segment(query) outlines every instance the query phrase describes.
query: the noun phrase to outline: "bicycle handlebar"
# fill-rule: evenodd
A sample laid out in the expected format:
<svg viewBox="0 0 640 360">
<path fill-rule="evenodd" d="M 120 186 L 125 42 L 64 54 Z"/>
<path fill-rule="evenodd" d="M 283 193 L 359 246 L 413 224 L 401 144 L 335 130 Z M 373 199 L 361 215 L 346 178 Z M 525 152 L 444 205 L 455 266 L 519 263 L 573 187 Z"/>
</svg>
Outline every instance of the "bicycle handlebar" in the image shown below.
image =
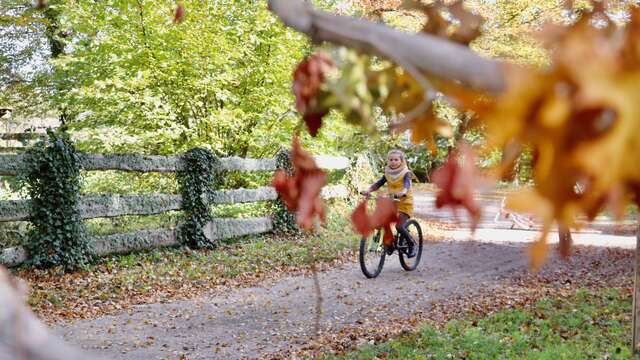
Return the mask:
<svg viewBox="0 0 640 360">
<path fill-rule="evenodd" d="M 390 194 L 388 195 L 380 195 L 377 197 L 383 198 L 387 198 L 392 200 L 396 202 L 398 202 L 402 199 L 401 198 L 408 196 L 405 194 L 398 196 L 394 194 Z M 360 195 L 363 195 L 366 199 L 370 199 L 372 198 L 371 193 L 364 191 L 360 191 Z"/>
</svg>

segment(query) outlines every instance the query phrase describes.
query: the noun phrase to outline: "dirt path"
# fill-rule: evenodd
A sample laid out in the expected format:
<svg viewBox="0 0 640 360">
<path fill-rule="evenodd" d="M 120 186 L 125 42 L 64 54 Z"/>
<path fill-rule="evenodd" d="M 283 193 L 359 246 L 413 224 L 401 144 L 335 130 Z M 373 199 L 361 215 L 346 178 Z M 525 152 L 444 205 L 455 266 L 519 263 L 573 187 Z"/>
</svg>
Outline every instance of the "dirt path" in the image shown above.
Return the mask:
<svg viewBox="0 0 640 360">
<path fill-rule="evenodd" d="M 295 276 L 259 287 L 231 290 L 222 295 L 186 301 L 138 306 L 125 313 L 62 326 L 57 329 L 68 341 L 103 356 L 114 359 L 232 359 L 259 357 L 263 354 L 294 348 L 307 342 L 313 334 L 316 300 L 312 278 L 305 276 Z M 468 232 L 461 230 L 451 233 L 458 241 L 426 243 L 421 264 L 417 270 L 409 273 L 402 270 L 395 255 L 388 260 L 380 277 L 372 280 L 365 280 L 356 262 L 319 275 L 323 299 L 322 330 L 336 331 L 342 328 L 386 321 L 391 317 L 408 318 L 413 307 L 428 308 L 429 304 L 459 294 L 467 294 L 499 285 L 500 279 L 527 268 L 524 238 L 529 239 L 537 234 L 531 231 L 496 230 L 486 229 L 479 241 L 461 241 L 468 238 Z M 632 237 L 617 237 L 607 242 L 609 246 L 625 246 L 635 244 Z M 422 208 L 418 212 L 433 214 L 431 209 Z M 553 261 L 548 266 L 557 266 L 557 262 Z"/>
<path fill-rule="evenodd" d="M 313 333 L 315 299 L 312 278 L 299 276 L 285 279 L 268 286 L 236 290 L 217 297 L 135 307 L 132 311 L 115 316 L 108 316 L 85 322 L 78 322 L 59 329 L 69 341 L 111 358 L 136 359 L 178 358 L 182 353 L 189 359 L 196 359 L 257 357 L 264 353 L 282 350 L 306 342 Z M 422 307 L 451 295 L 497 284 L 497 278 L 514 270 L 527 267 L 521 246 L 472 243 L 439 242 L 426 245 L 422 264 L 416 272 L 408 273 L 401 269 L 395 257 L 385 265 L 385 269 L 377 280 L 364 279 L 357 264 L 351 264 L 345 268 L 319 274 L 324 299 L 321 325 L 323 330 L 336 329 L 368 322 L 383 321 L 390 316 L 408 316 L 411 308 L 405 304 Z"/>
</svg>

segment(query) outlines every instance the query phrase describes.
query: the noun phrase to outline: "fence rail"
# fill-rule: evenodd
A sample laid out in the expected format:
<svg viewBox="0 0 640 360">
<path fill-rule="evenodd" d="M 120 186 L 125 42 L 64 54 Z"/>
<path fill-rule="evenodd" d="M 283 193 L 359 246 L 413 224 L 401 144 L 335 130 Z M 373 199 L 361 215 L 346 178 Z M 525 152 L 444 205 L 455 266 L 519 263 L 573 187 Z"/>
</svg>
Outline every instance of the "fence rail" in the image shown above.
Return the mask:
<svg viewBox="0 0 640 360">
<path fill-rule="evenodd" d="M 101 194 L 99 195 L 85 195 L 80 198 L 80 214 L 82 219 L 105 218 L 132 215 L 152 215 L 170 211 L 180 210 L 182 206 L 182 199 L 181 195 L 167 194 L 133 195 Z M 277 200 L 277 193 L 273 187 L 262 187 L 255 189 L 237 189 L 213 191 L 208 197 L 209 205 L 230 204 L 248 203 L 255 202 Z M 30 219 L 29 206 L 30 200 L 9 200 L 0 202 L 0 222 L 23 221 Z M 327 199 L 347 196 L 348 190 L 341 185 L 326 186 L 323 190 L 323 197 Z"/>
<path fill-rule="evenodd" d="M 173 194 L 94 194 L 80 196 L 80 214 L 83 219 L 106 218 L 130 215 L 150 215 L 173 211 L 182 210 L 182 196 Z M 133 154 L 102 155 L 98 154 L 80 154 L 80 160 L 83 170 L 95 171 L 112 170 L 146 172 L 173 172 L 185 170 L 181 156 L 157 156 Z M 178 236 L 175 229 L 153 229 L 102 236 L 90 237 L 90 243 L 94 255 L 99 256 L 115 253 L 121 253 L 178 244 Z M 212 240 L 269 232 L 273 230 L 273 223 L 269 217 L 243 219 L 223 218 L 213 219 L 204 229 L 205 235 Z M 207 200 L 210 205 L 247 203 L 277 200 L 277 193 L 273 187 L 261 187 L 254 189 L 215 190 L 208 193 Z M 273 158 L 251 159 L 234 157 L 220 158 L 217 171 L 276 171 L 276 162 Z M 9 200 L 0 202 L 0 222 L 25 221 L 30 219 L 30 200 Z M 15 176 L 24 168 L 27 154 L 0 154 L 0 175 Z M 28 255 L 22 247 L 0 249 L 0 263 L 10 267 L 19 265 L 25 261 Z M 314 157 L 319 167 L 329 170 L 347 169 L 349 165 L 349 158 L 322 155 Z M 324 187 L 321 195 L 326 199 L 348 197 L 348 189 L 342 185 L 333 185 Z"/>
<path fill-rule="evenodd" d="M 95 171 L 114 170 L 140 172 L 176 172 L 184 169 L 182 158 L 178 156 L 162 156 L 131 154 L 112 154 L 108 155 L 90 154 L 82 154 L 79 159 L 83 169 L 89 171 Z M 250 171 L 276 171 L 276 159 L 266 158 L 255 159 L 235 157 L 220 158 L 219 167 L 215 170 Z M 27 154 L 0 154 L 0 175 L 9 176 L 15 176 L 25 167 Z M 346 169 L 349 165 L 349 160 L 343 157 L 327 156 L 316 156 L 319 167 L 330 170 Z"/>
</svg>

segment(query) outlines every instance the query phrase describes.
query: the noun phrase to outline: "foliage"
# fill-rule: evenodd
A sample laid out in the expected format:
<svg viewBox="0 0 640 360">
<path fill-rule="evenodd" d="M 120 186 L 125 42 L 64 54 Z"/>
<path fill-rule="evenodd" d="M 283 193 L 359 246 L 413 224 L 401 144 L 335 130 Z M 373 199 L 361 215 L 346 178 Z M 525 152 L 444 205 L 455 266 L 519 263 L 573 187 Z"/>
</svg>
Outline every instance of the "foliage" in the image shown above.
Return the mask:
<svg viewBox="0 0 640 360">
<path fill-rule="evenodd" d="M 459 358 L 476 359 L 511 359 L 516 358 L 539 359 L 606 358 L 615 359 L 627 359 L 632 357 L 628 344 L 630 340 L 627 329 L 630 325 L 631 297 L 621 292 L 611 290 L 594 293 L 583 291 L 571 297 L 540 301 L 530 309 L 522 310 L 506 310 L 482 319 L 469 319 L 461 321 L 451 321 L 441 329 L 426 325 L 417 333 L 409 334 L 382 344 L 368 347 L 339 358 L 348 359 L 370 359 L 374 358 L 397 359 Z"/>
<path fill-rule="evenodd" d="M 372 157 L 371 153 L 370 152 L 357 154 L 352 159 L 352 161 L 346 175 L 346 185 L 352 194 L 358 194 L 361 190 L 365 189 L 377 180 L 379 173 Z"/>
<path fill-rule="evenodd" d="M 287 82 L 294 64 L 308 47 L 302 37 L 287 30 L 268 12 L 265 2 L 231 0 L 203 3 L 193 0 L 182 1 L 183 15 L 180 22 L 172 23 L 175 1 L 133 1 L 112 0 L 98 3 L 82 0 L 60 2 L 60 22 L 73 36 L 74 41 L 67 54 L 54 62 L 54 80 L 62 86 L 52 99 L 53 103 L 63 108 L 74 130 L 81 134 L 81 148 L 122 150 L 163 154 L 179 153 L 193 147 L 207 147 L 221 154 L 243 156 L 275 151 L 279 142 L 271 136 L 259 136 L 273 133 L 290 133 L 295 119 L 287 115 L 292 106 Z"/>
<path fill-rule="evenodd" d="M 178 193 L 179 187 L 175 173 L 147 173 L 127 172 L 112 170 L 105 171 L 85 171 L 83 174 L 83 183 L 82 192 L 87 194 L 92 193 L 137 194 L 160 193 Z"/>
<path fill-rule="evenodd" d="M 640 202 L 640 172 L 635 160 L 640 156 L 638 137 L 640 126 L 637 86 L 640 75 L 640 55 L 637 35 L 640 30 L 640 10 L 636 8 L 631 13 L 631 21 L 622 30 L 609 18 L 603 8 L 595 7 L 593 11 L 585 13 L 577 22 L 569 27 L 552 27 L 547 30 L 546 42 L 558 47 L 553 56 L 553 66 L 545 72 L 530 72 L 525 69 L 516 69 L 509 73 L 507 93 L 497 99 L 495 109 L 483 117 L 489 124 L 492 143 L 503 145 L 507 143 L 529 145 L 534 153 L 533 175 L 535 187 L 510 199 L 510 207 L 516 210 L 534 213 L 544 221 L 543 236 L 532 249 L 533 263 L 537 267 L 544 262 L 546 245 L 545 239 L 553 220 L 567 226 L 574 226 L 578 215 L 592 219 L 609 204 L 617 214 L 623 214 L 626 203 L 631 199 Z M 598 18 L 606 24 L 598 29 L 591 24 Z"/>
<path fill-rule="evenodd" d="M 22 115 L 43 114 L 48 110 L 43 99 L 48 96 L 51 87 L 45 79 L 50 69 L 46 64 L 46 59 L 51 56 L 51 45 L 54 40 L 52 29 L 45 13 L 35 8 L 28 2 L 17 0 L 3 0 L 0 9 L 0 108 L 5 106 L 13 108 L 14 112 Z"/>
<path fill-rule="evenodd" d="M 86 266 L 90 260 L 90 250 L 85 228 L 79 213 L 80 165 L 77 153 L 67 134 L 62 130 L 58 132 L 48 131 L 48 140 L 40 142 L 27 152 L 26 168 L 20 177 L 31 198 L 30 207 L 32 227 L 23 245 L 29 255 L 29 263 L 39 267 L 63 266 L 67 270 Z"/>
<path fill-rule="evenodd" d="M 573 228 L 579 215 L 592 219 L 607 206 L 611 206 L 618 215 L 622 216 L 629 201 L 640 202 L 640 173 L 635 163 L 640 147 L 637 134 L 640 129 L 637 87 L 640 70 L 640 54 L 637 35 L 640 31 L 640 11 L 637 7 L 629 10 L 629 23 L 620 24 L 611 12 L 626 5 L 607 7 L 604 2 L 591 2 L 567 10 L 569 24 L 546 24 L 539 36 L 543 44 L 553 53 L 546 68 L 510 65 L 499 67 L 505 82 L 504 89 L 480 89 L 464 86 L 454 79 L 418 72 L 412 60 L 393 53 L 390 44 L 368 45 L 395 63 L 376 60 L 369 55 L 341 48 L 327 56 L 312 55 L 307 62 L 335 63 L 336 67 L 316 66 L 321 75 L 294 78 L 294 88 L 309 89 L 310 93 L 296 93 L 297 101 L 313 105 L 313 114 L 324 114 L 335 108 L 343 113 L 346 121 L 360 126 L 366 132 L 377 131 L 373 115 L 378 106 L 386 116 L 396 119 L 390 130 L 411 130 L 411 139 L 416 145 L 426 141 L 434 155 L 438 153 L 436 135 L 453 138 L 458 143 L 451 126 L 434 111 L 435 99 L 443 99 L 466 115 L 470 111 L 477 115 L 479 127 L 487 132 L 485 150 L 492 157 L 495 148 L 504 149 L 502 163 L 494 170 L 501 175 L 510 172 L 524 148 L 531 152 L 533 188 L 522 191 L 508 202 L 512 210 L 535 213 L 544 223 L 542 238 L 531 247 L 532 267 L 537 270 L 545 260 L 547 235 L 554 222 Z M 408 1 L 428 19 L 420 31 L 467 46 L 480 35 L 482 19 L 463 7 L 462 2 L 426 4 Z M 454 206 L 463 204 L 477 217 L 477 207 L 469 201 L 460 202 L 453 186 L 447 186 L 441 199 Z M 552 19 L 553 15 L 532 14 L 532 27 Z M 500 15 L 519 18 L 528 14 L 514 10 Z M 549 7 L 550 14 L 559 9 L 555 4 Z M 465 184 L 475 183 L 467 178 Z M 526 169 L 528 159 L 523 158 Z"/>
<path fill-rule="evenodd" d="M 182 198 L 182 206 L 185 216 L 185 220 L 180 229 L 180 241 L 185 244 L 194 249 L 203 248 L 213 248 L 216 244 L 208 239 L 203 232 L 204 227 L 212 218 L 209 206 L 208 195 L 212 190 L 217 188 L 216 184 L 220 175 L 217 169 L 218 160 L 211 151 L 203 148 L 196 148 L 191 150 L 184 155 L 184 159 L 185 169 L 179 172 L 178 177 Z"/>
</svg>

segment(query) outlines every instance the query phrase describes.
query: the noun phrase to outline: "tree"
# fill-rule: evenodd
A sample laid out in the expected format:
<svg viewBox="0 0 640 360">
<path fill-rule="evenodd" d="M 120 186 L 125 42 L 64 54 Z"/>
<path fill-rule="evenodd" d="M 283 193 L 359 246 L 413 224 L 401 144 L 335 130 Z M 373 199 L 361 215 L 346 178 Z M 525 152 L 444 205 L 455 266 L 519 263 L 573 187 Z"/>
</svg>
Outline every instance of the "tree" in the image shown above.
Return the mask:
<svg viewBox="0 0 640 360">
<path fill-rule="evenodd" d="M 47 32 L 52 35 L 47 38 L 46 33 L 50 23 L 42 10 L 34 7 L 28 2 L 17 0 L 4 0 L 0 9 L 0 105 L 12 107 L 15 113 L 22 115 L 42 114 L 47 111 L 46 100 L 50 89 L 45 79 L 51 68 L 46 65 L 46 61 L 51 55 L 51 48 L 54 40 L 53 31 Z M 54 15 L 49 11 L 50 16 Z"/>
<path fill-rule="evenodd" d="M 551 223 L 558 221 L 561 231 L 561 250 L 566 256 L 571 239 L 567 228 L 574 226 L 577 215 L 585 215 L 592 219 L 608 205 L 621 215 L 630 199 L 640 206 L 640 170 L 636 160 L 640 155 L 640 100 L 637 93 L 640 76 L 640 8 L 630 8 L 628 24 L 623 24 L 613 15 L 620 7 L 606 7 L 605 2 L 593 2 L 589 7 L 573 9 L 579 15 L 570 24 L 544 25 L 541 40 L 551 51 L 547 67 L 519 66 L 481 57 L 466 46 L 478 36 L 483 23 L 459 1 L 449 5 L 438 3 L 428 5 L 414 4 L 429 17 L 422 34 L 411 35 L 369 22 L 319 12 L 300 2 L 270 0 L 270 6 L 287 25 L 307 34 L 316 42 L 328 41 L 385 58 L 392 63 L 382 67 L 370 62 L 341 62 L 336 77 L 328 72 L 319 78 L 326 84 L 297 84 L 298 88 L 312 86 L 315 90 L 310 93 L 295 93 L 299 100 L 314 105 L 312 111 L 322 114 L 332 108 L 341 109 L 351 121 L 371 130 L 367 107 L 380 106 L 386 112 L 399 113 L 404 120 L 398 125 L 422 133 L 416 140 L 433 141 L 433 134 L 441 131 L 439 120 L 433 116 L 432 103 L 439 92 L 460 109 L 473 110 L 487 127 L 489 145 L 504 148 L 503 162 L 497 169 L 499 173 L 508 172 L 525 147 L 532 149 L 534 187 L 520 192 L 510 199 L 510 207 L 535 213 L 544 221 L 543 235 L 530 248 L 533 269 L 541 267 L 547 252 L 546 239 Z M 442 198 L 454 205 L 464 205 L 472 215 L 477 209 L 467 196 L 474 183 L 469 161 L 462 165 L 451 156 L 443 177 L 465 176 L 458 184 L 444 188 Z M 363 81 L 345 80 L 344 75 L 352 73 L 355 69 L 361 72 Z M 639 345 L 638 332 L 634 330 L 634 349 Z M 314 54 L 307 62 L 318 61 Z"/>
<path fill-rule="evenodd" d="M 629 159 L 635 155 L 637 140 L 632 129 L 637 127 L 634 107 L 623 102 L 622 98 L 633 99 L 635 92 L 622 86 L 633 79 L 640 56 L 635 51 L 635 20 L 624 29 L 626 36 L 612 37 L 617 26 L 600 2 L 570 26 L 547 27 L 547 41 L 556 45 L 550 69 L 545 71 L 519 66 L 507 66 L 497 61 L 481 57 L 468 48 L 446 40 L 450 38 L 467 45 L 476 38 L 482 23 L 459 2 L 446 6 L 439 4 L 426 6 L 418 4 L 429 17 L 425 30 L 428 34 L 410 35 L 364 21 L 329 15 L 300 4 L 285 9 L 275 0 L 270 5 L 288 25 L 311 35 L 314 41 L 325 40 L 349 46 L 387 58 L 392 62 L 384 66 L 376 66 L 368 60 L 341 61 L 340 76 L 326 75 L 325 86 L 317 86 L 316 94 L 306 94 L 303 100 L 315 105 L 315 109 L 338 108 L 347 114 L 346 119 L 370 129 L 369 106 L 380 106 L 387 112 L 398 113 L 405 118 L 398 126 L 413 129 L 415 140 L 433 142 L 433 133 L 442 133 L 440 120 L 433 116 L 432 103 L 438 91 L 459 108 L 476 112 L 487 126 L 489 145 L 510 148 L 502 167 L 511 166 L 525 144 L 533 149 L 535 189 L 511 200 L 513 206 L 537 213 L 545 223 L 545 233 L 532 251 L 535 266 L 539 266 L 544 258 L 546 233 L 554 220 L 571 228 L 578 215 L 595 216 L 611 198 L 623 199 L 637 195 L 640 177 Z M 457 18 L 460 24 L 452 29 L 439 11 L 447 11 L 450 18 Z M 613 166 L 615 176 L 603 174 L 601 168 Z M 353 80 L 355 71 L 365 82 Z M 576 63 L 587 59 L 591 61 L 586 66 Z M 602 42 L 610 45 L 604 52 L 601 47 Z M 591 76 L 597 67 L 600 78 Z M 640 11 L 634 11 L 631 16 L 640 17 Z M 624 206 L 623 200 L 613 205 Z M 575 192 L 576 185 L 584 190 Z M 593 21 L 605 24 L 593 26 Z"/>
</svg>

